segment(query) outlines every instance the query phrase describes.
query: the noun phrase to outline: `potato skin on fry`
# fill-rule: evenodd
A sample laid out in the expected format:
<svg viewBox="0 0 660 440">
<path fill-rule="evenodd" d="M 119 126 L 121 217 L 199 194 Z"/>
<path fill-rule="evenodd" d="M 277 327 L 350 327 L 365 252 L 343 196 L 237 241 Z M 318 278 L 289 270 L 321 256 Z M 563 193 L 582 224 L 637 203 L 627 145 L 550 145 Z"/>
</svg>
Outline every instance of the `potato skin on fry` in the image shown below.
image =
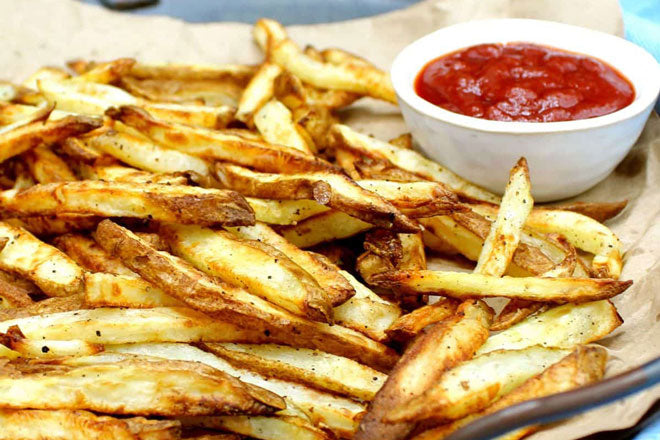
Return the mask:
<svg viewBox="0 0 660 440">
<path fill-rule="evenodd" d="M 71 214 L 91 214 L 109 217 L 127 217 L 144 218 L 188 224 L 216 225 L 221 224 L 236 226 L 253 224 L 255 220 L 253 210 L 241 195 L 232 191 L 183 186 L 171 186 L 155 184 L 143 184 L 139 186 L 125 182 L 79 181 L 37 185 L 22 191 L 11 190 L 0 192 L 0 202 L 7 213 L 21 216 Z"/>
</svg>

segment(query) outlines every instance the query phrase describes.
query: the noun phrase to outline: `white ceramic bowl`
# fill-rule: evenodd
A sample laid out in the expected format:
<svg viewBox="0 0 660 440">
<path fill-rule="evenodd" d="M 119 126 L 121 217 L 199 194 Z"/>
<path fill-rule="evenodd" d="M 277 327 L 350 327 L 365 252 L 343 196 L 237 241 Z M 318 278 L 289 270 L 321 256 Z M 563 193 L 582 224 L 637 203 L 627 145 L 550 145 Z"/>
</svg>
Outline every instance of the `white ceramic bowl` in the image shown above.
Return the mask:
<svg viewBox="0 0 660 440">
<path fill-rule="evenodd" d="M 558 200 L 579 194 L 603 180 L 627 154 L 639 136 L 658 96 L 660 88 L 660 66 L 647 51 L 621 38 L 584 28 L 553 22 L 524 19 L 494 19 L 462 23 L 441 29 L 410 44 L 396 58 L 392 66 L 391 75 L 405 121 L 425 154 L 462 176 L 500 195 L 507 183 L 509 170 L 521 156 L 525 156 L 529 163 L 534 197 L 538 201 Z M 583 120 L 542 123 L 492 121 L 463 115 L 446 110 L 419 97 L 414 90 L 414 80 L 421 69 L 431 60 L 456 50 L 483 43 L 504 43 L 509 42 L 529 42 L 553 47 L 595 57 L 611 65 L 628 78 L 635 88 L 636 97 L 629 106 L 608 115 Z"/>
</svg>

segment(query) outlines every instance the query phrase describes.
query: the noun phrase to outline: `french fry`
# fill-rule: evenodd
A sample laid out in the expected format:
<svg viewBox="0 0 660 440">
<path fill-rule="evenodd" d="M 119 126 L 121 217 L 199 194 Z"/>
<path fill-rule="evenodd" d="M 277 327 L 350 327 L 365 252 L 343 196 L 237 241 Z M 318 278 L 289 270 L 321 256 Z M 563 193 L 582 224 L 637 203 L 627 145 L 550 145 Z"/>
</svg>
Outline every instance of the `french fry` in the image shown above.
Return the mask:
<svg viewBox="0 0 660 440">
<path fill-rule="evenodd" d="M 123 162 L 139 169 L 155 173 L 169 173 L 187 171 L 192 171 L 204 177 L 211 177 L 208 165 L 205 161 L 197 157 L 186 154 L 176 150 L 164 148 L 157 144 L 127 133 L 114 131 L 109 131 L 102 134 L 83 140 L 84 144 L 97 150 L 112 156 Z"/>
<path fill-rule="evenodd" d="M 230 232 L 244 239 L 255 240 L 273 247 L 284 254 L 313 277 L 325 292 L 332 306 L 337 306 L 343 304 L 355 294 L 355 290 L 349 281 L 340 273 L 339 268 L 309 252 L 302 250 L 285 239 L 263 223 L 257 222 L 256 225 L 227 228 Z M 255 210 L 258 218 L 259 211 Z"/>
<path fill-rule="evenodd" d="M 5 238 L 9 240 L 0 253 L 0 268 L 7 271 L 17 273 L 32 281 L 46 294 L 50 296 L 65 296 L 81 292 L 83 269 L 67 256 L 56 248 L 41 241 L 22 228 L 16 227 L 0 222 L 0 238 Z"/>
<path fill-rule="evenodd" d="M 244 90 L 239 102 L 238 109 L 235 116 L 236 119 L 246 123 L 252 123 L 253 116 L 259 109 L 271 99 L 274 93 L 274 84 L 277 77 L 282 73 L 282 69 L 278 65 L 266 62 L 260 66 Z"/>
<path fill-rule="evenodd" d="M 364 334 L 377 341 L 386 341 L 385 330 L 401 315 L 401 311 L 398 306 L 384 299 L 377 295 L 366 286 L 361 283 L 349 273 L 343 270 L 339 272 L 351 284 L 355 291 L 355 295 L 343 304 L 333 309 L 333 312 L 336 323 L 352 329 Z"/>
<path fill-rule="evenodd" d="M 79 310 L 84 308 L 81 295 L 71 295 L 62 297 L 53 297 L 38 301 L 20 308 L 8 308 L 0 309 L 0 322 L 29 317 L 39 315 Z M 6 331 L 8 327 L 4 326 L 2 331 Z"/>
<path fill-rule="evenodd" d="M 581 344 L 586 344 L 601 339 L 613 331 L 623 323 L 613 304 L 609 301 L 597 301 L 576 305 L 568 304 L 552 308 L 544 312 L 529 317 L 515 325 L 493 336 L 479 349 L 478 354 L 482 354 L 497 350 L 511 350 L 522 349 L 534 345 L 540 345 L 546 347 L 569 348 Z"/>
<path fill-rule="evenodd" d="M 33 120 L 37 118 L 43 117 L 44 107 L 42 106 L 36 106 L 12 103 L 0 103 L 0 125 L 9 125 L 30 119 Z"/>
<path fill-rule="evenodd" d="M 384 229 L 376 229 L 366 233 L 364 244 L 365 252 L 359 256 L 356 262 L 356 267 L 363 279 L 369 283 L 373 275 L 394 270 L 426 270 L 426 259 L 421 234 L 397 234 Z"/>
<path fill-rule="evenodd" d="M 166 173 L 153 173 L 119 165 L 109 165 L 107 166 L 82 166 L 81 169 L 85 168 L 81 173 L 86 180 L 96 180 L 122 182 L 169 185 L 189 185 L 191 180 L 186 172 Z"/>
<path fill-rule="evenodd" d="M 204 64 L 148 63 L 141 63 L 139 62 L 133 65 L 130 74 L 135 77 L 140 78 L 191 80 L 230 80 L 236 82 L 238 85 L 245 86 L 256 70 L 255 66 L 231 64 L 220 65 Z"/>
<path fill-rule="evenodd" d="M 333 436 L 320 429 L 315 427 L 309 422 L 298 417 L 288 416 L 206 416 L 204 417 L 186 417 L 181 419 L 184 425 L 199 426 L 209 428 L 226 430 L 261 440 L 332 440 Z"/>
<path fill-rule="evenodd" d="M 63 234 L 80 231 L 87 231 L 95 229 L 102 218 L 97 216 L 80 214 L 63 214 L 63 215 L 20 217 L 22 218 L 9 218 L 2 220 L 6 223 L 12 226 L 22 228 L 37 236 L 50 236 Z"/>
<path fill-rule="evenodd" d="M 458 419 L 485 408 L 488 404 L 511 391 L 528 379 L 543 372 L 547 366 L 556 363 L 569 354 L 571 350 L 532 346 L 519 350 L 497 350 L 474 358 L 443 374 L 437 382 L 423 394 L 395 408 L 387 414 L 386 420 L 392 422 L 405 422 L 426 420 L 432 418 L 436 421 L 445 421 Z"/>
<path fill-rule="evenodd" d="M 574 212 L 591 218 L 601 223 L 615 217 L 627 206 L 628 202 L 627 200 L 616 202 L 576 202 L 550 206 L 543 206 L 541 209 L 568 211 Z"/>
<path fill-rule="evenodd" d="M 103 221 L 97 229 L 96 238 L 106 250 L 121 258 L 124 263 L 150 283 L 190 306 L 210 316 L 230 320 L 242 326 L 246 326 L 256 331 L 265 332 L 275 343 L 292 344 L 305 348 L 318 348 L 330 353 L 355 359 L 379 370 L 387 369 L 395 362 L 396 356 L 392 350 L 349 329 L 340 326 L 310 321 L 296 316 L 244 291 L 218 282 L 166 253 L 154 250 L 129 231 L 109 221 Z M 294 328 L 298 337 L 293 341 L 289 334 Z"/>
<path fill-rule="evenodd" d="M 473 414 L 449 424 L 427 430 L 413 437 L 413 440 L 442 440 L 460 428 L 477 419 L 525 401 L 563 392 L 588 385 L 601 379 L 604 373 L 607 354 L 604 348 L 595 346 L 578 346 L 573 352 L 541 373 L 529 379 L 499 400 L 482 411 Z M 539 429 L 539 425 L 532 425 L 527 427 L 516 430 L 514 437 L 507 435 L 506 439 L 513 438 L 521 438 Z"/>
<path fill-rule="evenodd" d="M 371 282 L 383 287 L 397 287 L 409 293 L 445 295 L 459 299 L 470 298 L 495 297 L 503 297 L 545 302 L 562 303 L 568 302 L 577 303 L 593 301 L 610 298 L 619 294 L 632 285 L 632 281 L 620 281 L 609 279 L 509 277 L 500 278 L 476 273 L 468 273 L 437 271 L 403 271 L 374 275 Z"/>
<path fill-rule="evenodd" d="M 53 244 L 86 270 L 94 272 L 105 272 L 111 274 L 118 274 L 132 276 L 136 276 L 119 260 L 111 256 L 100 247 L 92 238 L 79 234 L 65 234 L 54 239 Z"/>
<path fill-rule="evenodd" d="M 263 105 L 254 115 L 254 124 L 265 140 L 270 143 L 283 145 L 294 148 L 306 153 L 313 153 L 315 150 L 315 146 L 309 142 L 303 134 L 303 129 L 293 122 L 291 113 L 287 107 L 278 100 L 270 100 Z"/>
<path fill-rule="evenodd" d="M 63 154 L 82 163 L 94 163 L 95 161 L 103 158 L 103 154 L 95 149 L 85 144 L 80 138 L 70 137 L 60 143 L 60 148 Z"/>
<path fill-rule="evenodd" d="M 293 112 L 293 118 L 296 123 L 305 129 L 313 141 L 317 149 L 321 151 L 328 148 L 328 133 L 331 126 L 337 122 L 337 118 L 333 114 L 331 110 L 325 107 L 319 106 L 304 106 L 295 109 Z"/>
<path fill-rule="evenodd" d="M 365 59 L 342 49 L 338 48 L 328 48 L 321 51 L 320 54 L 323 60 L 329 63 L 337 65 L 346 64 L 371 65 L 371 63 Z"/>
<path fill-rule="evenodd" d="M 136 107 L 124 106 L 110 113 L 111 116 L 136 129 L 162 145 L 192 155 L 233 162 L 268 172 L 296 172 L 326 170 L 331 171 L 335 169 L 327 162 L 289 147 L 278 146 L 232 134 L 195 127 L 155 120 L 147 113 Z"/>
<path fill-rule="evenodd" d="M 65 161 L 63 160 L 50 149 L 46 147 L 39 146 L 24 153 L 24 158 L 32 174 L 38 183 L 48 183 L 64 181 L 73 181 L 77 179 Z"/>
<path fill-rule="evenodd" d="M 305 384 L 312 387 L 367 401 L 371 401 L 386 379 L 386 375 L 349 359 L 325 353 L 321 351 L 268 344 L 205 343 L 205 347 L 215 354 L 219 356 L 236 366 L 256 371 L 268 377 L 275 377 Z"/>
<path fill-rule="evenodd" d="M 359 94 L 338 90 L 321 89 L 305 84 L 296 76 L 288 72 L 282 72 L 276 79 L 274 85 L 274 95 L 278 99 L 285 105 L 292 110 L 301 109 L 308 107 L 321 107 L 327 109 L 337 109 L 345 107 L 351 104 L 361 97 Z"/>
<path fill-rule="evenodd" d="M 3 428 L 0 434 L 0 440 L 14 440 L 19 438 L 25 440 L 39 440 L 47 438 L 51 440 L 83 440 L 109 438 L 117 440 L 178 440 L 180 432 L 180 422 L 171 420 L 153 420 L 137 417 L 120 419 L 102 415 L 97 415 L 87 411 L 62 410 L 10 409 L 1 409 L 0 414 L 0 424 Z"/>
<path fill-rule="evenodd" d="M 241 86 L 231 81 L 213 80 L 143 79 L 125 76 L 121 78 L 120 86 L 135 96 L 156 102 L 167 102 L 184 104 L 198 102 L 208 106 L 223 106 L 236 107 L 243 91 Z"/>
<path fill-rule="evenodd" d="M 360 426 L 354 438 L 358 440 L 379 439 L 403 439 L 414 427 L 413 423 L 400 423 L 396 424 L 386 423 L 383 419 L 389 412 L 411 398 L 422 394 L 438 380 L 444 373 L 463 361 L 472 357 L 475 349 L 482 345 L 488 337 L 488 329 L 493 312 L 484 303 L 477 301 L 466 301 L 460 307 L 456 315 L 438 324 L 422 335 L 407 349 L 401 359 L 390 373 L 386 382 L 370 405 L 367 412 L 360 422 Z"/>
<path fill-rule="evenodd" d="M 266 52 L 269 59 L 313 86 L 328 89 L 343 90 L 369 96 L 387 101 L 396 104 L 396 97 L 389 78 L 386 73 L 370 65 L 336 65 L 317 61 L 304 54 L 296 44 L 287 37 L 286 33 L 279 23 L 266 19 L 261 19 L 256 23 L 254 31 L 255 38 Z"/>
<path fill-rule="evenodd" d="M 138 187 L 132 183 L 93 181 L 79 181 L 37 185 L 22 191 L 8 190 L 0 193 L 0 201 L 7 212 L 22 216 L 37 216 L 67 214 L 89 214 L 110 217 L 121 217 L 144 218 L 183 223 L 194 223 L 210 225 L 225 224 L 230 226 L 250 224 L 254 224 L 254 215 L 250 207 L 240 195 L 232 191 L 183 186 L 171 186 L 155 184 L 143 184 Z"/>
<path fill-rule="evenodd" d="M 0 337 L 1 342 L 24 357 L 29 358 L 56 358 L 68 356 L 88 356 L 96 354 L 102 351 L 104 346 L 79 340 L 32 340 L 25 337 L 17 326 L 13 326 L 8 329 L 6 333 Z"/>
<path fill-rule="evenodd" d="M 120 58 L 108 62 L 98 63 L 88 69 L 84 72 L 73 78 L 71 80 L 75 82 L 90 82 L 104 84 L 109 84 L 118 82 L 123 76 L 130 72 L 136 61 L 130 58 Z"/>
<path fill-rule="evenodd" d="M 235 165 L 222 165 L 216 162 L 216 173 L 221 183 L 225 186 L 248 196 L 275 199 L 309 199 L 346 213 L 361 220 L 387 228 L 392 228 L 401 232 L 418 232 L 418 226 L 387 201 L 371 192 L 363 189 L 354 182 L 345 176 L 333 173 L 275 174 L 258 173 Z"/>
<path fill-rule="evenodd" d="M 256 221 L 276 225 L 294 225 L 301 221 L 320 213 L 329 211 L 329 208 L 314 201 L 308 200 L 280 200 L 262 199 L 246 197 L 247 202 L 251 206 L 255 213 Z"/>
<path fill-rule="evenodd" d="M 0 278 L 0 308 L 20 308 L 28 306 L 34 303 L 29 295 L 29 291 L 14 283 L 3 278 Z"/>
<path fill-rule="evenodd" d="M 417 175 L 425 179 L 441 183 L 453 191 L 467 198 L 499 204 L 499 197 L 471 183 L 438 164 L 424 157 L 416 151 L 395 146 L 359 133 L 344 125 L 336 124 L 332 129 L 333 144 L 337 148 L 345 148 L 376 159 L 387 160 L 398 167 Z"/>
<path fill-rule="evenodd" d="M 413 149 L 413 139 L 411 133 L 404 133 L 394 138 L 389 140 L 388 143 L 400 148 L 409 149 Z"/>
<path fill-rule="evenodd" d="M 351 216 L 343 212 L 331 210 L 333 211 L 323 212 L 300 221 L 296 225 L 286 226 L 280 229 L 282 236 L 290 242 L 301 248 L 308 248 L 318 244 L 339 239 L 350 237 L 371 229 L 373 225 Z"/>
<path fill-rule="evenodd" d="M 294 414 L 298 417 L 308 417 L 316 426 L 321 426 L 334 432 L 343 437 L 350 437 L 357 427 L 358 422 L 364 411 L 364 405 L 349 399 L 328 394 L 300 384 L 271 377 L 267 377 L 253 371 L 235 367 L 223 359 L 211 353 L 203 351 L 198 348 L 182 344 L 138 344 L 122 346 L 109 347 L 108 350 L 167 359 L 194 362 L 207 365 L 239 379 L 245 383 L 265 389 L 271 392 L 285 397 L 288 408 L 275 414 L 282 416 L 290 416 Z M 302 410 L 302 414 L 293 411 L 298 408 Z"/>
<path fill-rule="evenodd" d="M 0 388 L 13 391 L 0 394 L 0 402 L 4 408 L 25 409 L 54 409 L 89 410 L 117 414 L 176 416 L 181 415 L 209 415 L 242 412 L 249 414 L 266 414 L 285 407 L 281 398 L 271 392 L 243 383 L 229 375 L 204 365 L 190 362 L 158 360 L 136 356 L 115 354 L 109 355 L 101 354 L 87 357 L 65 359 L 59 362 L 46 363 L 15 361 L 5 365 L 0 375 Z"/>
<path fill-rule="evenodd" d="M 522 157 L 511 171 L 509 180 L 504 193 L 497 218 L 493 223 L 483 245 L 475 271 L 482 274 L 499 276 L 505 272 L 520 241 L 520 235 L 527 217 L 532 210 L 533 202 L 530 179 L 526 160 Z"/>
<path fill-rule="evenodd" d="M 217 231 L 192 225 L 168 225 L 160 228 L 174 253 L 204 272 L 232 285 L 244 288 L 249 292 L 267 300 L 295 314 L 319 321 L 332 322 L 331 302 L 314 278 L 280 251 L 273 247 L 257 240 L 241 239 L 226 231 Z M 259 266 L 259 272 L 253 271 L 253 263 Z"/>
<path fill-rule="evenodd" d="M 38 90 L 38 82 L 41 80 L 60 80 L 58 81 L 69 79 L 71 76 L 66 70 L 58 67 L 53 67 L 45 66 L 47 67 L 42 67 L 32 74 L 24 81 L 23 80 L 22 86 L 35 90 Z"/>
<path fill-rule="evenodd" d="M 171 297 L 134 274 L 133 275 L 104 273 L 86 273 L 84 280 L 84 304 L 89 307 L 120 307 L 143 308 L 166 307 L 184 307 L 183 303 Z"/>
<path fill-rule="evenodd" d="M 10 349 L 4 345 L 0 344 L 0 360 L 5 359 L 7 359 L 12 360 L 17 358 L 20 357 L 20 353 L 17 352 Z"/>
<path fill-rule="evenodd" d="M 39 145 L 50 145 L 66 138 L 72 136 L 87 132 L 100 126 L 100 121 L 88 117 L 80 116 L 70 116 L 59 120 L 42 122 L 38 120 L 19 126 L 14 126 L 14 124 L 0 128 L 0 162 L 25 152 Z"/>
<path fill-rule="evenodd" d="M 426 327 L 432 324 L 440 322 L 454 315 L 458 304 L 454 299 L 442 299 L 435 303 L 423 306 L 407 314 L 403 315 L 391 324 L 386 331 L 387 336 L 392 340 L 403 342 L 407 342 L 411 340 L 421 332 Z"/>
</svg>

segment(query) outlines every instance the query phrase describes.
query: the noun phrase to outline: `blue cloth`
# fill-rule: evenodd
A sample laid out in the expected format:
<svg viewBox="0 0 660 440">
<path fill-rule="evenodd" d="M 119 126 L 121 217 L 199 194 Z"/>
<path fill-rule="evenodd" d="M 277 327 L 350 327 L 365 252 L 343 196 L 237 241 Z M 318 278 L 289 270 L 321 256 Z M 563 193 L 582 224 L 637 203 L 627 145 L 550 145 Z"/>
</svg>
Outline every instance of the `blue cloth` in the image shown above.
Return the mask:
<svg viewBox="0 0 660 440">
<path fill-rule="evenodd" d="M 625 29 L 625 37 L 632 42 L 644 48 L 648 51 L 660 62 L 660 0 L 619 0 L 623 11 L 623 17 Z M 655 106 L 656 111 L 660 112 L 660 101 Z"/>
</svg>

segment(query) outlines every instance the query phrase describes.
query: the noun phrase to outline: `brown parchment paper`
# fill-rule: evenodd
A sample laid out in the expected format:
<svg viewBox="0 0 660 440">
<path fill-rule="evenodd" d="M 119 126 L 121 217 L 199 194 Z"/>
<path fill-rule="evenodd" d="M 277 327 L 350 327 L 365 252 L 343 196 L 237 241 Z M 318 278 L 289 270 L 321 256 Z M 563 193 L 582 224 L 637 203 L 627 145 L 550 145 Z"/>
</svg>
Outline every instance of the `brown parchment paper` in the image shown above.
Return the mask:
<svg viewBox="0 0 660 440">
<path fill-rule="evenodd" d="M 261 60 L 261 55 L 252 41 L 250 25 L 231 23 L 191 24 L 165 17 L 146 17 L 115 13 L 69 0 L 0 0 L 0 78 L 20 80 L 39 67 L 45 65 L 60 65 L 73 58 L 111 59 L 117 57 L 136 57 L 143 61 L 226 62 L 254 63 Z M 628 291 L 613 300 L 625 321 L 624 325 L 601 343 L 608 348 L 611 357 L 607 374 L 612 375 L 632 368 L 660 355 L 660 177 L 660 119 L 655 115 L 650 119 L 640 140 L 623 162 L 605 181 L 578 198 L 582 200 L 631 200 L 625 211 L 609 225 L 620 237 L 626 249 L 623 279 L 633 279 L 635 283 Z M 619 35 L 623 33 L 620 9 L 616 0 L 428 0 L 403 10 L 371 18 L 319 25 L 290 27 L 290 34 L 300 45 L 311 44 L 321 47 L 337 46 L 359 54 L 386 69 L 400 49 L 421 36 L 449 24 L 480 18 L 515 17 L 546 19 L 584 26 Z M 660 386 L 577 417 L 536 434 L 535 439 L 574 439 L 594 432 L 628 427 L 634 424 L 660 395 Z M 405 128 L 396 107 L 363 100 L 343 115 L 350 125 L 385 139 L 404 132 Z"/>
</svg>

